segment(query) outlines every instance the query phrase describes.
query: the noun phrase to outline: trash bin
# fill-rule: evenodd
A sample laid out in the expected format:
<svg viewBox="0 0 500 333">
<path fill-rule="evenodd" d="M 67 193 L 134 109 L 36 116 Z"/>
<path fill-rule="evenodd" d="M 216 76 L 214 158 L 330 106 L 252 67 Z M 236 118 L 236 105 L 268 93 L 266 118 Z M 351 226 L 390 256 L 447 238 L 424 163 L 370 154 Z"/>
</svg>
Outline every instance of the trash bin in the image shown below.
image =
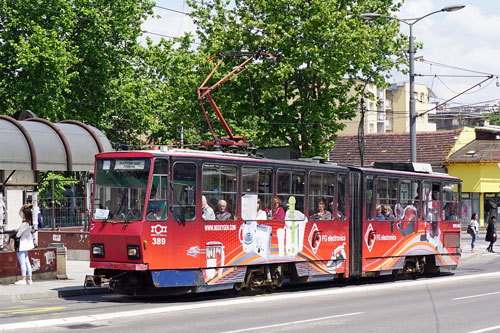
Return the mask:
<svg viewBox="0 0 500 333">
<path fill-rule="evenodd" d="M 56 260 L 57 270 L 56 275 L 57 279 L 68 279 L 66 272 L 66 271 L 67 249 L 63 243 L 51 243 L 47 246 L 50 248 L 56 248 Z"/>
</svg>

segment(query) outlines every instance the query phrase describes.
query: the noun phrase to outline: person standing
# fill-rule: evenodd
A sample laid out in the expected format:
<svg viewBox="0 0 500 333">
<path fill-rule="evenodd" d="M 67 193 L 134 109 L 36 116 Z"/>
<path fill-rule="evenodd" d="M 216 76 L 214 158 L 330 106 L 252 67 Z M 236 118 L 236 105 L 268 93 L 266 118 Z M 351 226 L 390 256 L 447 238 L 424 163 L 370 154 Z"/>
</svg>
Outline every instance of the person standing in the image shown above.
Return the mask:
<svg viewBox="0 0 500 333">
<path fill-rule="evenodd" d="M 491 253 L 493 253 L 493 245 L 496 241 L 497 237 L 496 230 L 495 222 L 496 224 L 496 217 L 494 216 L 493 215 L 488 223 L 486 235 L 485 240 L 490 242 L 490 243 L 486 250 Z"/>
<path fill-rule="evenodd" d="M 477 218 L 478 219 L 477 213 L 472 213 L 470 224 L 470 226 L 473 232 L 472 236 L 471 245 L 471 252 L 474 253 L 475 251 L 475 243 L 478 236 L 479 226 Z"/>
<path fill-rule="evenodd" d="M 21 285 L 32 284 L 32 269 L 30 261 L 28 255 L 28 251 L 34 248 L 34 245 L 32 233 L 32 227 L 33 223 L 32 216 L 32 212 L 28 205 L 22 205 L 19 213 L 22 219 L 21 225 L 17 231 L 16 238 L 19 238 L 19 247 L 17 251 L 17 255 L 21 270 L 22 279 L 14 283 L 17 285 Z"/>
</svg>

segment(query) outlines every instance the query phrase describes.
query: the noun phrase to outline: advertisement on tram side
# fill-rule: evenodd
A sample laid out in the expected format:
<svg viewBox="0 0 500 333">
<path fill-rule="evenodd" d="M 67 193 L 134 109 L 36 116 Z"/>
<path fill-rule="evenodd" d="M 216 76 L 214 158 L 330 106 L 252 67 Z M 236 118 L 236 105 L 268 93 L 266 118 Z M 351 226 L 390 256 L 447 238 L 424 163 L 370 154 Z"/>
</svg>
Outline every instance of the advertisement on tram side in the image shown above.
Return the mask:
<svg viewBox="0 0 500 333">
<path fill-rule="evenodd" d="M 230 280 L 229 276 L 241 272 L 238 268 L 250 265 L 269 264 L 283 262 L 300 262 L 302 269 L 306 268 L 305 275 L 343 274 L 348 272 L 347 260 L 348 256 L 348 227 L 347 222 L 338 223 L 334 224 L 328 221 L 310 221 L 304 216 L 296 220 L 282 221 L 257 221 L 214 223 L 193 224 L 183 227 L 173 224 L 161 224 L 151 225 L 151 236 L 145 260 L 149 262 L 149 269 L 178 269 L 203 268 L 203 276 L 207 284 L 226 283 Z"/>
<path fill-rule="evenodd" d="M 365 221 L 363 232 L 363 271 L 389 271 L 403 268 L 406 256 L 416 256 L 437 255 L 437 265 L 447 265 L 454 266 L 458 264 L 459 256 L 458 247 L 445 247 L 444 234 L 460 237 L 460 221 L 441 221 L 438 215 L 431 216 L 431 211 L 423 215 L 427 218 L 419 220 L 416 208 L 408 205 L 401 214 L 396 213 L 393 219 L 388 221 L 384 220 Z"/>
</svg>

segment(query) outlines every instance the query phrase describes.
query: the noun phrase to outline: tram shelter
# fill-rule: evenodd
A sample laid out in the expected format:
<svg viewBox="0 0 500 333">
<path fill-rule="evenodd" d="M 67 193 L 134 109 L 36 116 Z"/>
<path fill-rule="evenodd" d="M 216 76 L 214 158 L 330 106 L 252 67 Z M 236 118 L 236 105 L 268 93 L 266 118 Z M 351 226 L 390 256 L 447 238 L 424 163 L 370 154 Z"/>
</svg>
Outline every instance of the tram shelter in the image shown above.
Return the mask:
<svg viewBox="0 0 500 333">
<path fill-rule="evenodd" d="M 18 112 L 12 117 L 0 115 L 0 263 L 0 279 L 12 273 L 12 269 L 17 271 L 17 260 L 12 260 L 4 256 L 11 256 L 12 252 L 9 248 L 9 237 L 8 232 L 18 228 L 22 222 L 18 212 L 25 199 L 24 193 L 30 190 L 32 194 L 33 214 L 35 222 L 39 212 L 37 191 L 40 181 L 40 173 L 50 171 L 92 171 L 94 166 L 94 154 L 113 150 L 109 141 L 103 133 L 94 127 L 75 120 L 67 120 L 56 123 L 37 117 L 29 111 L 22 111 Z M 34 259 L 34 274 L 44 272 L 44 268 L 51 269 L 55 255 L 47 254 L 39 247 L 29 255 Z M 35 233 L 35 244 L 39 243 L 37 233 Z"/>
</svg>

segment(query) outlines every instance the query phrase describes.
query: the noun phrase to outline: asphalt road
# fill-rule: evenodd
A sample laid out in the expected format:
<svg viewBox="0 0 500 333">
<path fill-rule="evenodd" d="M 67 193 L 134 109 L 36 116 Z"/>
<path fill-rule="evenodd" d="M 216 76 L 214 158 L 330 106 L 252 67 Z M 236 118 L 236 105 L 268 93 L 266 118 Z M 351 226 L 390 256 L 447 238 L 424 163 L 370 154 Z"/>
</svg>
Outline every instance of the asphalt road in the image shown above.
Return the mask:
<svg viewBox="0 0 500 333">
<path fill-rule="evenodd" d="M 383 279 L 343 285 L 333 285 L 324 284 L 299 288 L 288 288 L 276 293 L 245 296 L 230 296 L 220 293 L 204 295 L 181 296 L 158 299 L 136 299 L 115 294 L 67 298 L 26 301 L 0 305 L 0 330 L 8 328 L 7 324 L 16 324 L 25 326 L 15 332 L 32 332 L 35 326 L 43 322 L 46 326 L 35 330 L 39 332 L 82 331 L 111 332 L 254 332 L 258 331 L 275 332 L 330 332 L 335 329 L 344 332 L 411 332 L 415 331 L 444 332 L 485 332 L 489 329 L 500 331 L 500 318 L 497 314 L 500 304 L 500 254 L 482 254 L 463 261 L 457 270 L 451 274 L 425 279 L 390 281 Z"/>
</svg>

